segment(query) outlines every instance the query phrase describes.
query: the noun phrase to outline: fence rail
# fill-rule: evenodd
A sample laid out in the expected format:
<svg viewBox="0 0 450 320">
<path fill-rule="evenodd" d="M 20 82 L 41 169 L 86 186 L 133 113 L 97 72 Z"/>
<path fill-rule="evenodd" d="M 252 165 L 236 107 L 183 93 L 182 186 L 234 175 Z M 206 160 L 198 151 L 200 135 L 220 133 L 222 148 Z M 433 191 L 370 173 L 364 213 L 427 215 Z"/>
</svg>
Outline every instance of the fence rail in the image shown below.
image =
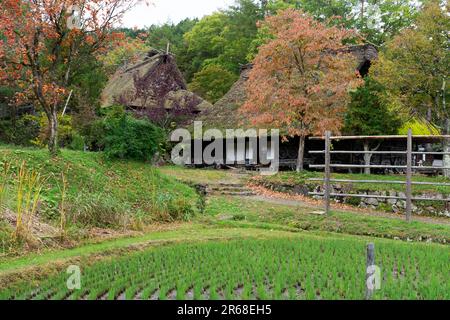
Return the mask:
<svg viewBox="0 0 450 320">
<path fill-rule="evenodd" d="M 330 154 L 376 154 L 374 155 L 382 154 L 380 155 L 386 154 L 401 155 L 405 155 L 408 153 L 405 151 L 330 151 Z M 450 152 L 412 152 L 413 155 L 450 155 Z M 314 151 L 309 151 L 310 154 L 325 154 L 325 150 L 316 150 Z"/>
<path fill-rule="evenodd" d="M 330 164 L 330 168 L 359 169 L 369 168 L 374 169 L 408 169 L 408 166 L 403 165 L 361 165 L 339 164 Z M 411 166 L 411 169 L 422 170 L 450 170 L 450 167 L 425 166 Z M 324 168 L 327 166 L 325 165 L 309 165 L 309 168 Z"/>
<path fill-rule="evenodd" d="M 413 170 L 450 170 L 450 167 L 422 166 L 413 166 L 413 155 L 450 155 L 450 152 L 413 152 L 413 139 L 440 139 L 438 140 L 446 139 L 450 140 L 450 135 L 432 136 L 413 136 L 411 128 L 406 136 L 331 136 L 331 132 L 327 131 L 324 137 L 312 137 L 311 140 L 325 140 L 325 150 L 317 150 L 308 152 L 311 154 L 325 154 L 325 164 L 309 165 L 310 168 L 324 169 L 325 172 L 324 179 L 311 178 L 307 181 L 324 181 L 324 192 L 310 192 L 309 195 L 324 196 L 324 204 L 326 213 L 330 215 L 330 201 L 332 197 L 346 197 L 403 200 L 406 201 L 406 221 L 412 221 L 412 201 L 439 201 L 450 202 L 450 198 L 443 199 L 420 197 L 413 197 L 412 190 L 412 185 L 423 185 L 446 186 L 450 187 L 450 183 L 416 182 L 412 180 L 412 176 Z M 373 180 L 331 179 L 331 168 L 347 168 L 345 169 L 358 168 L 389 169 L 406 169 L 406 181 Z M 332 182 L 347 183 L 364 183 L 401 184 L 406 186 L 405 191 L 405 197 L 395 196 L 372 195 L 332 193 Z M 407 139 L 407 150 L 403 151 L 363 151 L 331 150 L 332 140 L 367 140 L 369 139 L 377 140 L 386 139 Z M 342 164 L 331 164 L 331 155 L 334 154 L 394 154 L 406 156 L 406 165 L 399 166 L 395 165 L 364 165 Z"/>
</svg>

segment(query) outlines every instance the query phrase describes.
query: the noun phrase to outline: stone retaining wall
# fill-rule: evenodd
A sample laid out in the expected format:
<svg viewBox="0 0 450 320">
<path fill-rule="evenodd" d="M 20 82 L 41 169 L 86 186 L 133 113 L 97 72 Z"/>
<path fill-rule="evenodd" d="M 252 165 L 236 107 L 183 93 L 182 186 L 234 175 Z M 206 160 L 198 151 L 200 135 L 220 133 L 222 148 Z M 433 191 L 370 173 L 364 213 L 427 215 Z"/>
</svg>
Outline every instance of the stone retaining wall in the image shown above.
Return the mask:
<svg viewBox="0 0 450 320">
<path fill-rule="evenodd" d="M 349 194 L 368 195 L 364 198 L 354 197 L 335 197 L 333 200 L 337 202 L 356 206 L 362 208 L 368 208 L 376 210 L 389 211 L 397 213 L 406 211 L 406 201 L 394 199 L 380 199 L 369 196 L 383 196 L 406 197 L 405 192 L 389 191 L 355 191 L 351 185 L 332 184 L 332 193 L 341 194 Z M 324 197 L 318 196 L 311 196 L 307 193 L 311 192 L 322 193 L 324 188 L 315 184 L 306 184 L 293 186 L 288 184 L 279 184 L 266 181 L 256 181 L 256 183 L 268 189 L 279 192 L 308 196 L 319 200 Z M 440 201 L 430 201 L 424 202 L 413 201 L 413 213 L 417 215 L 438 216 L 450 217 L 450 205 Z M 440 193 L 422 193 L 413 195 L 416 197 L 438 199 L 443 199 L 448 197 Z"/>
</svg>

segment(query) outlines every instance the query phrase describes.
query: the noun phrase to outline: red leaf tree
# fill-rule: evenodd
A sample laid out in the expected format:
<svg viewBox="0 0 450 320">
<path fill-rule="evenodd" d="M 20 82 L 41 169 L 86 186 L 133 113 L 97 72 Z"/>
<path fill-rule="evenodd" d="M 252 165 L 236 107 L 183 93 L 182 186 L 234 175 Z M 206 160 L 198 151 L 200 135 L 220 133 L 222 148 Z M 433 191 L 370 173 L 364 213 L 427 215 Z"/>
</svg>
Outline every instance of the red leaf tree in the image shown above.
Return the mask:
<svg viewBox="0 0 450 320">
<path fill-rule="evenodd" d="M 127 11 L 140 1 L 132 0 L 1 0 L 0 13 L 0 82 L 4 84 L 19 88 L 15 103 L 22 103 L 30 101 L 41 107 L 47 116 L 49 124 L 49 150 L 54 155 L 58 150 L 58 142 L 57 137 L 58 125 L 57 114 L 67 96 L 67 89 L 72 72 L 77 68 L 77 64 L 86 56 L 92 57 L 101 53 L 116 35 L 111 30 L 119 22 L 123 15 Z"/>
<path fill-rule="evenodd" d="M 267 43 L 260 47 L 247 83 L 247 100 L 240 111 L 251 117 L 253 125 L 279 128 L 285 140 L 289 137 L 300 137 L 297 171 L 303 170 L 305 138 L 312 134 L 321 134 L 326 130 L 331 130 L 338 133 L 343 123 L 343 115 L 346 106 L 349 101 L 349 92 L 351 88 L 357 86 L 360 80 L 356 71 L 354 58 L 346 49 L 344 42 L 356 37 L 354 32 L 337 27 L 329 27 L 298 10 L 289 9 L 267 18 L 260 26 L 269 32 L 271 36 Z"/>
</svg>

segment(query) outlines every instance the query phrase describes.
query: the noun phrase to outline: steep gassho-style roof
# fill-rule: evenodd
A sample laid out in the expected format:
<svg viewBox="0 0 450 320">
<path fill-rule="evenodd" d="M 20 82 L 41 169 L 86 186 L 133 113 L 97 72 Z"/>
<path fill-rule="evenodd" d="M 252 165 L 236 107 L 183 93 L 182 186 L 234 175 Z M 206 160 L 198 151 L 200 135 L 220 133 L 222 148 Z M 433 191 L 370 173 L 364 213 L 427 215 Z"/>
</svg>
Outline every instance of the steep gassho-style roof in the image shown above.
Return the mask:
<svg viewBox="0 0 450 320">
<path fill-rule="evenodd" d="M 135 63 L 130 66 L 124 66 L 118 70 L 115 74 L 109 81 L 102 93 L 102 106 L 107 107 L 118 103 L 134 109 L 142 109 L 160 107 L 162 106 L 169 110 L 176 103 L 182 105 L 187 101 L 196 101 L 198 112 L 212 107 L 212 105 L 188 90 L 183 76 L 176 64 L 175 59 L 172 55 L 159 52 L 160 51 L 152 50 L 143 56 Z M 136 80 L 145 84 L 145 94 L 141 95 L 137 95 Z"/>
<path fill-rule="evenodd" d="M 212 109 L 209 109 L 199 115 L 196 120 L 199 121 L 203 121 L 204 128 L 233 129 L 245 127 L 246 122 L 242 115 L 239 112 L 239 108 L 242 106 L 246 99 L 246 82 L 249 78 L 249 74 L 252 68 L 252 64 L 242 66 L 240 79 L 234 84 L 227 94 L 214 105 Z M 362 45 L 349 46 L 345 51 L 352 53 L 355 57 L 357 69 L 359 70 L 362 75 L 366 75 L 372 62 L 378 58 L 378 52 L 375 46 L 368 44 Z"/>
</svg>

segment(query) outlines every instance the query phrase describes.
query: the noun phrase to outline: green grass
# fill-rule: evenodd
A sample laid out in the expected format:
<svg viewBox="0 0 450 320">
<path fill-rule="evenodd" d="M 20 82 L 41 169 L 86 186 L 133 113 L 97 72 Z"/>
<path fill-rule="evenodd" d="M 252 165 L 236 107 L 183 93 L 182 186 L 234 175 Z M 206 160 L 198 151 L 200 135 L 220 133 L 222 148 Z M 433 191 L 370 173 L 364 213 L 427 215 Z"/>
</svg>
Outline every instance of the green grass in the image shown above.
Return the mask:
<svg viewBox="0 0 450 320">
<path fill-rule="evenodd" d="M 300 230 L 317 231 L 323 231 L 347 234 L 369 236 L 392 239 L 397 238 L 405 240 L 422 241 L 430 240 L 434 242 L 445 243 L 450 243 L 450 225 L 415 222 L 408 223 L 402 219 L 388 218 L 338 211 L 334 211 L 330 217 L 318 215 L 313 213 L 317 208 L 276 204 L 244 198 L 220 197 L 212 197 L 207 200 L 206 214 L 217 220 L 224 216 L 232 217 L 228 220 L 218 222 L 222 224 L 237 225 L 249 224 L 254 227 L 262 224 L 269 224 L 272 228 L 276 225 Z"/>
<path fill-rule="evenodd" d="M 199 212 L 200 198 L 194 189 L 165 175 L 147 163 L 128 161 L 112 161 L 105 158 L 102 153 L 88 153 L 63 150 L 57 158 L 51 159 L 47 150 L 33 149 L 21 149 L 5 146 L 0 146 L 0 166 L 6 162 L 11 163 L 12 167 L 10 171 L 14 176 L 24 160 L 28 169 L 33 169 L 39 172 L 46 180 L 42 194 L 39 215 L 47 221 L 59 221 L 62 181 L 62 172 L 66 177 L 68 186 L 67 193 L 67 208 L 69 219 L 73 226 L 86 226 L 114 228 L 134 224 L 162 221 L 185 220 Z M 6 206 L 15 211 L 15 190 L 17 182 L 13 177 L 9 184 Z"/>
<path fill-rule="evenodd" d="M 111 261 L 105 261 L 82 267 L 81 290 L 69 290 L 66 285 L 68 275 L 63 271 L 42 281 L 20 283 L 0 292 L 0 299 L 92 299 L 170 299 L 293 299 L 363 299 L 365 292 L 366 241 L 349 237 L 339 238 L 304 235 L 297 235 L 287 238 L 253 239 L 180 244 L 156 248 Z M 450 252 L 445 246 L 427 244 L 411 244 L 382 240 L 376 240 L 376 262 L 381 271 L 381 290 L 375 292 L 374 299 L 450 299 L 450 277 L 448 271 Z"/>
<path fill-rule="evenodd" d="M 264 182 L 274 184 L 279 184 L 288 186 L 303 185 L 310 185 L 311 189 L 315 186 L 323 184 L 320 182 L 307 181 L 311 178 L 322 178 L 324 177 L 322 172 L 310 172 L 306 171 L 301 173 L 293 172 L 281 172 L 273 176 L 256 176 L 254 181 Z M 357 180 L 371 180 L 394 181 L 406 181 L 405 176 L 399 175 L 376 175 L 354 174 L 332 173 L 332 179 Z M 405 186 L 398 184 L 385 184 L 363 183 L 353 183 L 352 187 L 354 191 L 385 191 L 390 190 L 400 192 L 405 192 Z M 413 194 L 428 193 L 437 193 L 450 194 L 450 187 L 419 185 L 413 185 Z M 431 177 L 420 175 L 413 175 L 413 181 L 419 182 L 450 183 L 450 179 L 441 176 Z"/>
<path fill-rule="evenodd" d="M 195 183 L 202 184 L 213 183 L 217 183 L 221 181 L 229 181 L 234 179 L 229 171 L 209 169 L 191 169 L 183 167 L 173 166 L 167 166 L 159 168 L 161 172 L 169 176 L 176 178 L 181 181 L 188 183 Z"/>
</svg>

